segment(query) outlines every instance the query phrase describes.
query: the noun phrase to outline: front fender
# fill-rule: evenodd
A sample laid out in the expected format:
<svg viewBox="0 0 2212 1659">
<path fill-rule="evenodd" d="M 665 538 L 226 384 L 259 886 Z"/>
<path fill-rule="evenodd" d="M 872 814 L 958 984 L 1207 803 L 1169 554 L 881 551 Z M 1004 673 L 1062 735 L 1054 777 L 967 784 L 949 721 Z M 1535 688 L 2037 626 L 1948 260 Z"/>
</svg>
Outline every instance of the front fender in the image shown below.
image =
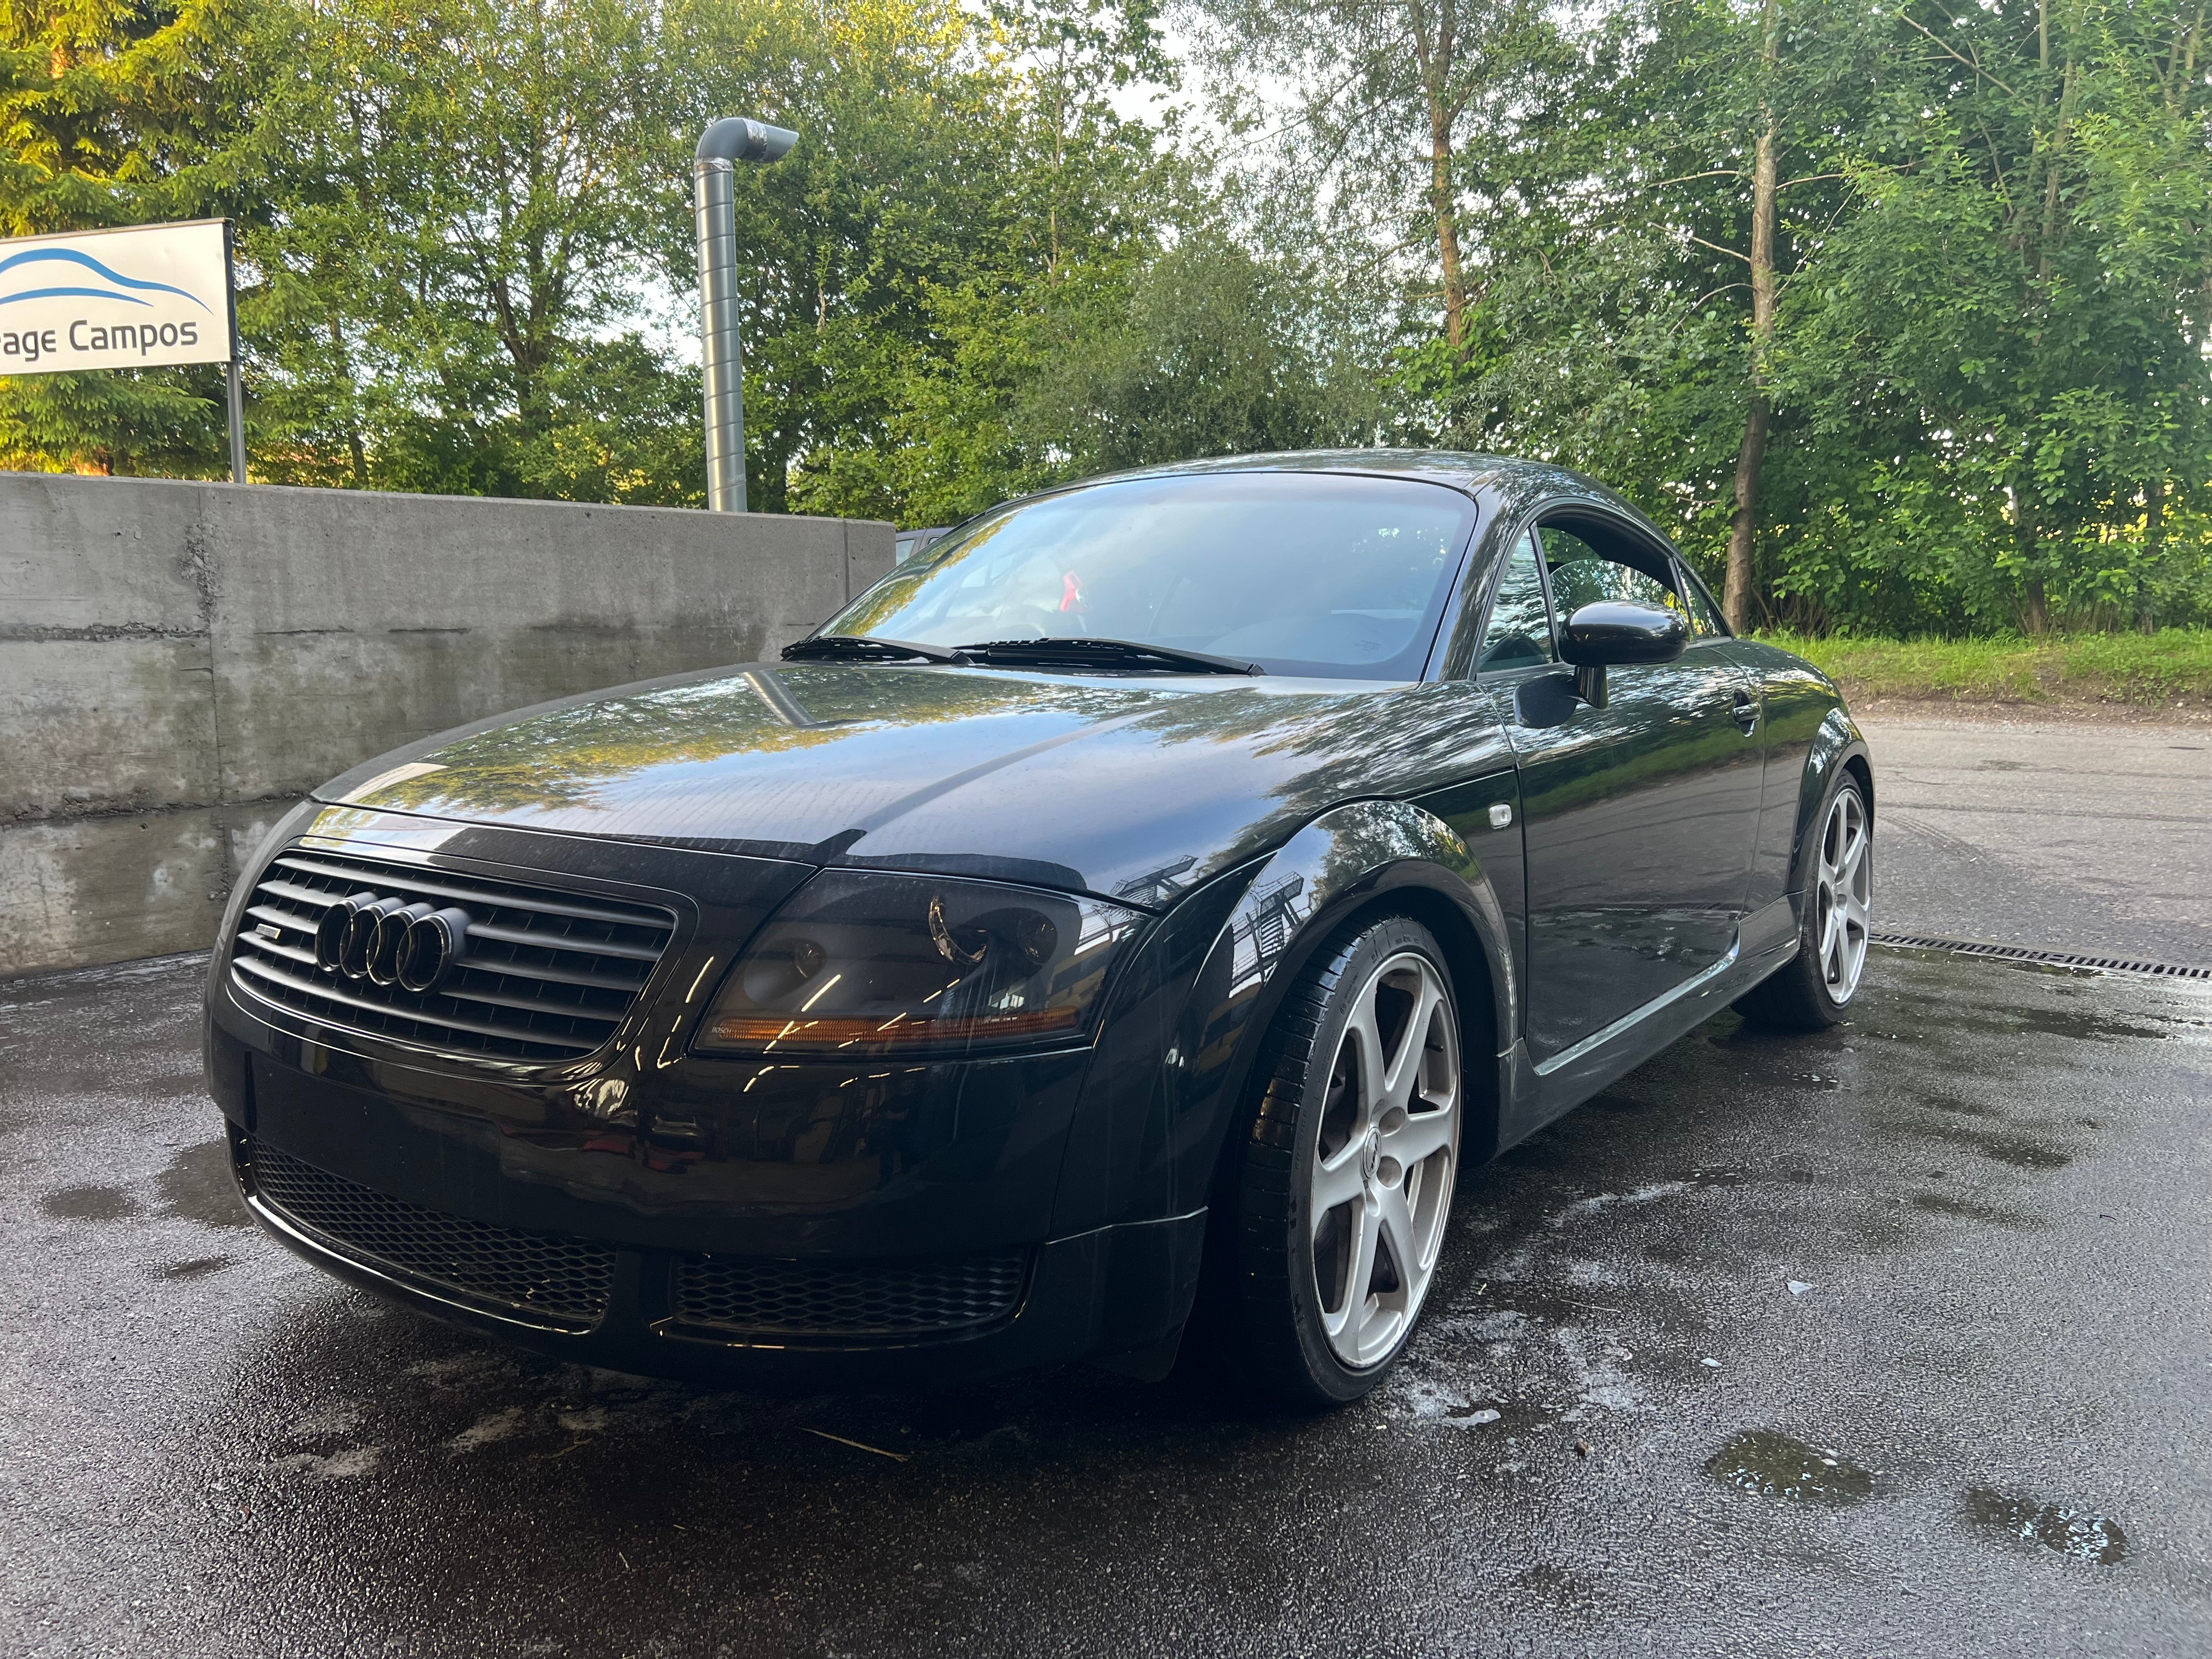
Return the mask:
<svg viewBox="0 0 2212 1659">
<path fill-rule="evenodd" d="M 1460 994 L 1463 1055 L 1487 1107 L 1494 1058 L 1518 1026 L 1505 912 L 1479 853 L 1443 818 L 1409 801 L 1349 803 L 1317 817 L 1271 855 L 1226 875 L 1193 895 L 1166 918 L 1105 1023 L 1067 1152 L 1054 1214 L 1056 1236 L 1121 1220 L 1190 1214 L 1206 1205 L 1224 1139 L 1247 1101 L 1261 1038 L 1288 983 L 1346 920 L 1389 905 L 1428 924 L 1448 956 Z M 1511 799 L 1510 772 L 1498 775 L 1499 799 Z"/>
</svg>

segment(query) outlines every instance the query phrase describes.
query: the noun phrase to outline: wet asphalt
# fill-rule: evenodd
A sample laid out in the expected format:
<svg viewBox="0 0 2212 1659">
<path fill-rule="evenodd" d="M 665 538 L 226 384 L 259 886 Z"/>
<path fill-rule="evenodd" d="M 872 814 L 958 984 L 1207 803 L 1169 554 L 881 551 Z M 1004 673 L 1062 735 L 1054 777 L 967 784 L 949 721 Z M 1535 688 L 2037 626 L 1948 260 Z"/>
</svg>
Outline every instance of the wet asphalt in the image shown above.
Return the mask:
<svg viewBox="0 0 2212 1659">
<path fill-rule="evenodd" d="M 1723 1017 L 1463 1185 L 1446 1271 L 1407 1364 L 1371 1401 L 1327 1417 L 1280 1417 L 1202 1384 L 1143 1385 L 1074 1367 L 933 1396 L 766 1400 L 567 1368 L 511 1353 L 331 1282 L 245 1224 L 198 1079 L 196 960 L 169 961 L 0 986 L 0 1651 L 11 1656 L 1527 1654 L 2197 1655 L 2212 1638 L 2212 988 L 1882 951 L 1850 1027 L 1816 1040 L 1755 1039 Z"/>
<path fill-rule="evenodd" d="M 1960 719 L 1886 711 L 1860 714 L 1875 764 L 1880 825 L 1877 922 L 1885 931 L 2212 967 L 2212 726 Z"/>
</svg>

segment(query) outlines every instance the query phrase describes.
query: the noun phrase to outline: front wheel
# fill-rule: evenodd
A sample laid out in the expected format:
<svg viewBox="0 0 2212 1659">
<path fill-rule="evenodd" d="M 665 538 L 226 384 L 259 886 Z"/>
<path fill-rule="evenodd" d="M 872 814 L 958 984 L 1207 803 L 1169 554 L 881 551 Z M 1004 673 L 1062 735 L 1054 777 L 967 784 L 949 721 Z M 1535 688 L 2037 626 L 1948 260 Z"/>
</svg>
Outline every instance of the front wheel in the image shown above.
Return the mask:
<svg viewBox="0 0 2212 1659">
<path fill-rule="evenodd" d="M 1852 775 L 1844 771 L 1825 804 L 1819 841 L 1813 850 L 1801 925 L 1801 947 L 1795 959 L 1734 1005 L 1747 1021 L 1777 1030 L 1806 1031 L 1826 1029 L 1839 1023 L 1863 977 L 1870 937 L 1873 866 L 1871 848 L 1872 820 L 1863 787 Z"/>
<path fill-rule="evenodd" d="M 1262 1091 L 1240 1152 L 1229 1310 L 1233 1360 L 1249 1379 L 1280 1399 L 1311 1407 L 1362 1397 L 1385 1376 L 1410 1339 L 1441 1254 L 1457 1170 L 1464 1091 L 1457 1015 L 1449 973 L 1435 939 L 1416 921 L 1396 916 L 1362 926 L 1331 942 L 1291 988 L 1269 1033 Z"/>
</svg>

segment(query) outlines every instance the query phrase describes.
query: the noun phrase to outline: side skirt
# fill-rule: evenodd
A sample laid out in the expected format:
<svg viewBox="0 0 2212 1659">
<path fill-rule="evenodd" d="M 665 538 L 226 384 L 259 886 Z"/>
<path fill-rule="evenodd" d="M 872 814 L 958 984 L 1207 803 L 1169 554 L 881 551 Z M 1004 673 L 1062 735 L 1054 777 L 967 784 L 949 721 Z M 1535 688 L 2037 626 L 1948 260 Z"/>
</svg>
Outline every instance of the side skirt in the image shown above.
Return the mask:
<svg viewBox="0 0 2212 1659">
<path fill-rule="evenodd" d="M 1520 1038 L 1500 1058 L 1501 1109 L 1498 1151 L 1504 1152 L 1602 1090 L 1613 1081 L 1667 1048 L 1793 959 L 1799 947 L 1801 894 L 1779 897 L 1742 920 L 1729 951 L 1708 968 L 1545 1061 L 1534 1062 Z"/>
</svg>

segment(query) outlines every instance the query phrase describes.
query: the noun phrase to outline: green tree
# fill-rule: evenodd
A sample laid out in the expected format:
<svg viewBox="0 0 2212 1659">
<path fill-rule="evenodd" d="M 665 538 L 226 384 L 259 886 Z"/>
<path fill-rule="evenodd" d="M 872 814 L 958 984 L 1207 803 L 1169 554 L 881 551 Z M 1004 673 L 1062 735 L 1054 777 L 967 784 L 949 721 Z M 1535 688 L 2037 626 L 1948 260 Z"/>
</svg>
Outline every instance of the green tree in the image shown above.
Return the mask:
<svg viewBox="0 0 2212 1659">
<path fill-rule="evenodd" d="M 405 489 L 658 501 L 696 501 L 699 484 L 664 467 L 686 377 L 647 348 L 633 319 L 634 301 L 663 216 L 682 209 L 674 182 L 679 108 L 671 91 L 671 38 L 657 15 L 603 0 L 337 0 L 293 10 L 262 119 L 295 137 L 266 179 L 276 211 L 242 246 L 258 280 L 242 319 L 264 371 L 258 448 L 272 478 Z"/>
<path fill-rule="evenodd" d="M 1243 90 L 1247 65 L 1265 63 L 1279 79 L 1286 72 L 1297 88 L 1280 151 L 1291 191 L 1325 196 L 1341 221 L 1387 225 L 1395 252 L 1426 244 L 1434 252 L 1435 282 L 1421 286 L 1420 298 L 1437 310 L 1444 342 L 1455 351 L 1465 343 L 1480 287 L 1467 220 L 1470 196 L 1487 191 L 1486 147 L 1510 137 L 1521 116 L 1521 76 L 1553 56 L 1557 41 L 1540 5 L 1523 0 L 1208 0 L 1204 50 L 1231 94 L 1224 107 L 1241 129 L 1274 117 Z"/>
<path fill-rule="evenodd" d="M 1783 578 L 1834 615 L 1850 616 L 1869 587 L 1887 587 L 1890 617 L 1924 610 L 1932 593 L 1974 625 L 2027 627 L 2186 620 L 2212 612 L 2212 566 L 2207 566 L 2208 330 L 2212 330 L 2212 97 L 2202 59 L 2203 7 L 2191 0 L 2170 11 L 2015 0 L 1953 16 L 1934 7 L 1915 7 L 1898 22 L 1881 143 L 1855 164 L 1855 210 L 1832 235 L 1820 283 L 1784 297 L 1782 396 L 1805 413 L 1810 443 L 1844 475 L 1804 520 Z"/>
<path fill-rule="evenodd" d="M 2212 604 L 2206 561 L 2208 178 L 2207 97 L 2194 0 L 2173 15 L 2095 5 L 2064 12 L 2020 0 L 1952 18 L 1932 5 L 1904 16 L 1779 3 L 1746 9 L 1710 0 L 1636 0 L 1599 16 L 1571 67 L 1532 59 L 1510 131 L 1484 138 L 1490 191 L 1463 222 L 1482 275 L 1463 347 L 1430 331 L 1399 354 L 1406 429 L 1425 439 L 1546 455 L 1601 473 L 1671 524 L 1747 620 L 1893 629 L 2096 625 L 2203 616 Z"/>
<path fill-rule="evenodd" d="M 12 1 L 0 9 L 0 237 L 32 235 L 164 220 L 234 215 L 252 210 L 252 140 L 249 112 L 258 65 L 235 46 L 254 27 L 256 0 L 179 0 L 144 5 L 119 0 Z M 201 368 L 0 377 L 0 467 L 217 476 L 228 470 L 221 369 Z"/>
<path fill-rule="evenodd" d="M 1109 94 L 1116 88 L 1166 73 L 1149 3 L 1115 5 L 1085 0 L 1007 0 L 981 28 L 949 13 L 932 120 L 811 163 L 832 175 L 852 169 L 880 177 L 872 151 L 927 138 L 939 155 L 905 170 L 898 188 L 896 242 L 872 228 L 823 225 L 830 235 L 801 250 L 817 276 L 815 315 L 764 319 L 763 365 L 819 363 L 827 386 L 769 384 L 771 398 L 791 386 L 801 397 L 776 405 L 799 416 L 775 434 L 788 458 L 793 502 L 812 511 L 867 512 L 908 520 L 942 520 L 1057 476 L 1066 458 L 1032 423 L 1028 402 L 1048 362 L 1115 314 L 1134 268 L 1156 253 L 1184 175 L 1158 155 L 1153 127 L 1115 114 Z M 878 122 L 901 106 L 886 89 L 869 96 L 867 119 Z"/>
</svg>

